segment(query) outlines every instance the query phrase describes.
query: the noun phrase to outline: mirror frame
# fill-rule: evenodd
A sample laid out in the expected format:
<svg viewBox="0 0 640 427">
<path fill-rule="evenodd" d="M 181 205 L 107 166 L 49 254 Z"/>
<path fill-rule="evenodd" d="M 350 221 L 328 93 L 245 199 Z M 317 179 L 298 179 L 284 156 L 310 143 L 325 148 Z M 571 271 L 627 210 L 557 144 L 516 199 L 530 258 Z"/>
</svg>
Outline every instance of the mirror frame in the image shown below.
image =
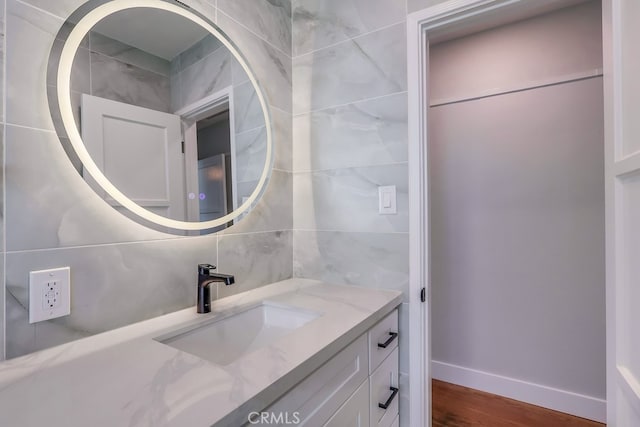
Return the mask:
<svg viewBox="0 0 640 427">
<path fill-rule="evenodd" d="M 50 93 L 50 107 L 54 116 L 60 120 L 74 154 L 65 148 L 72 162 L 77 158 L 84 168 L 108 195 L 134 215 L 138 222 L 146 226 L 164 231 L 168 229 L 179 232 L 194 232 L 214 229 L 228 223 L 250 211 L 263 194 L 271 174 L 274 158 L 270 112 L 262 89 L 248 63 L 233 42 L 214 24 L 205 16 L 176 0 L 97 0 L 85 4 L 75 11 L 67 20 L 75 23 L 70 32 L 63 27 L 57 36 L 65 41 L 59 54 L 53 48 L 50 59 L 50 64 L 54 64 L 55 76 L 49 76 L 49 83 L 57 86 L 55 93 Z M 178 14 L 200 26 L 216 37 L 231 53 L 247 74 L 257 94 L 264 116 L 266 132 L 266 156 L 264 168 L 256 187 L 247 200 L 235 210 L 220 218 L 203 222 L 174 220 L 152 212 L 134 202 L 113 185 L 95 163 L 85 146 L 75 121 L 71 99 L 71 73 L 75 55 L 83 40 L 98 22 L 111 14 L 132 8 L 154 8 Z M 58 132 L 59 138 L 64 137 Z"/>
</svg>

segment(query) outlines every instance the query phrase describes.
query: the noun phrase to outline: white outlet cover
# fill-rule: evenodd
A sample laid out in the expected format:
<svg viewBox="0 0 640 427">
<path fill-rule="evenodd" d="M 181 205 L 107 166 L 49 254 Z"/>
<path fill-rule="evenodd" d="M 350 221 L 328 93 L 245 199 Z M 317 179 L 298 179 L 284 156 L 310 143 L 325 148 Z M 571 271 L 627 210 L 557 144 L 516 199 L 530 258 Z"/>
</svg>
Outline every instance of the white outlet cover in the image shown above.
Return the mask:
<svg viewBox="0 0 640 427">
<path fill-rule="evenodd" d="M 65 267 L 47 270 L 33 271 L 29 273 L 29 323 L 34 323 L 63 316 L 70 314 L 70 267 Z"/>
</svg>

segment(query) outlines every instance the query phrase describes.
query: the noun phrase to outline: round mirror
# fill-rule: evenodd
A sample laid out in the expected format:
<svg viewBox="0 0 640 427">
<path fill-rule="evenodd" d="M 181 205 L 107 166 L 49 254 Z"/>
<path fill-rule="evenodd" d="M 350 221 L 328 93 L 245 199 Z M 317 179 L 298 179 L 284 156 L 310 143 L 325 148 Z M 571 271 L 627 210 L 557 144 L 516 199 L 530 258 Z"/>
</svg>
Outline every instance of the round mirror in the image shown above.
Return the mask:
<svg viewBox="0 0 640 427">
<path fill-rule="evenodd" d="M 74 13 L 60 30 L 50 58 L 48 86 L 52 115 L 63 146 L 83 179 L 112 207 L 144 224 L 168 232 L 182 234 L 199 234 L 217 231 L 231 225 L 248 212 L 262 194 L 271 172 L 273 153 L 269 113 L 263 93 L 247 62 L 226 35 L 206 18 L 178 2 L 161 0 L 96 0 L 86 4 Z"/>
</svg>

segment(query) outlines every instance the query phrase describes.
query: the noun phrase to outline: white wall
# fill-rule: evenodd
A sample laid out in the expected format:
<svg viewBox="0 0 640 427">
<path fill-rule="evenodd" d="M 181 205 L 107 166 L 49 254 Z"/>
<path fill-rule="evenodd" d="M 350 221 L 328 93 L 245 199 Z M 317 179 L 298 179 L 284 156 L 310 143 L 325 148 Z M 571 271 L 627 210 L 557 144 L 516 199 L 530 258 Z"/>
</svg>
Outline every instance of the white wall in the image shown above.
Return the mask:
<svg viewBox="0 0 640 427">
<path fill-rule="evenodd" d="M 432 278 L 432 351 L 435 377 L 481 387 L 492 382 L 491 391 L 523 398 L 540 392 L 546 396 L 531 401 L 597 419 L 604 414 L 605 376 L 604 227 L 604 175 L 602 78 L 598 76 L 549 86 L 476 99 L 467 99 L 492 91 L 529 86 L 536 82 L 561 82 L 572 76 L 602 68 L 599 0 L 431 47 L 431 102 L 444 103 L 430 109 L 431 246 Z"/>
</svg>

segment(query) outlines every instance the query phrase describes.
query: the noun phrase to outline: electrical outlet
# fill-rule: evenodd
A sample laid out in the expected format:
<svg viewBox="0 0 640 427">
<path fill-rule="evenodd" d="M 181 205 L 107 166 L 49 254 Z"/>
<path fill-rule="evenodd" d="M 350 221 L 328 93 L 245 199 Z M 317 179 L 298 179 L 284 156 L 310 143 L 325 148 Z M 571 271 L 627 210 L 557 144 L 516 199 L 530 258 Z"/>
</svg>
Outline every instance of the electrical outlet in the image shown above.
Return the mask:
<svg viewBox="0 0 640 427">
<path fill-rule="evenodd" d="M 70 314 L 70 267 L 36 271 L 32 271 L 29 275 L 29 323 L 34 323 L 63 316 Z"/>
</svg>

